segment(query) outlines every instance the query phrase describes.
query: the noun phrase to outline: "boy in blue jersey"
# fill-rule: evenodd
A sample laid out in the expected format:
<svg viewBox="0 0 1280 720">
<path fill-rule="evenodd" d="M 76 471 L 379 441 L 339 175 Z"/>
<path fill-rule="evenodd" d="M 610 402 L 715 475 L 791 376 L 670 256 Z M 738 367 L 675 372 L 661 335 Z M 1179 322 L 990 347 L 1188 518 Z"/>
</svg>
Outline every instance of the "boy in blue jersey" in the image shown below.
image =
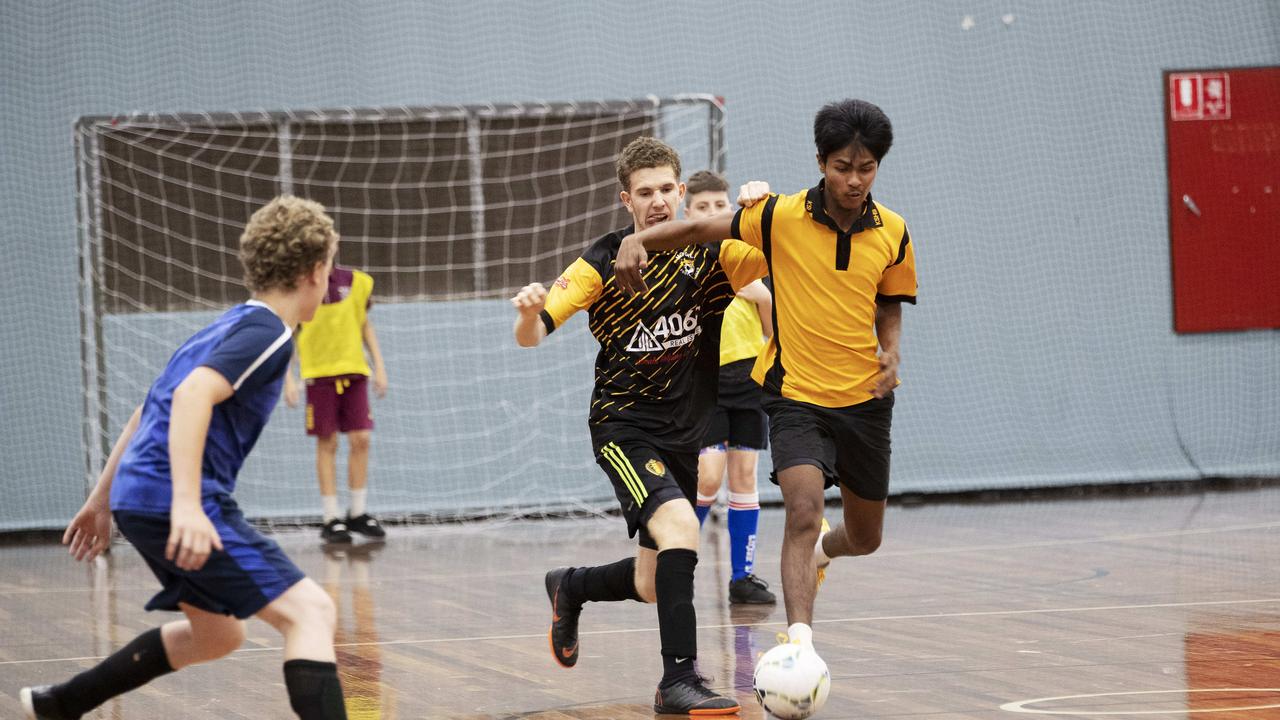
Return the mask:
<svg viewBox="0 0 1280 720">
<path fill-rule="evenodd" d="M 333 223 L 318 203 L 282 195 L 253 214 L 240 240 L 240 256 L 252 299 L 229 310 L 180 346 L 125 426 L 92 493 L 62 537 L 76 560 L 92 560 L 110 544 L 112 515 L 120 531 L 140 553 L 164 587 L 145 608 L 184 612 L 186 617 L 146 632 L 94 667 L 59 685 L 21 689 L 20 699 L 29 720 L 77 719 L 107 700 L 175 670 L 230 654 L 245 640 L 244 619 L 255 615 L 275 627 L 284 637 L 284 675 L 292 709 L 304 720 L 346 718 L 334 654 L 335 610 L 330 597 L 287 558 L 277 544 L 255 531 L 245 520 L 232 496 L 237 474 L 278 400 L 292 349 L 292 328 L 311 318 L 324 295 L 338 240 Z"/>
</svg>

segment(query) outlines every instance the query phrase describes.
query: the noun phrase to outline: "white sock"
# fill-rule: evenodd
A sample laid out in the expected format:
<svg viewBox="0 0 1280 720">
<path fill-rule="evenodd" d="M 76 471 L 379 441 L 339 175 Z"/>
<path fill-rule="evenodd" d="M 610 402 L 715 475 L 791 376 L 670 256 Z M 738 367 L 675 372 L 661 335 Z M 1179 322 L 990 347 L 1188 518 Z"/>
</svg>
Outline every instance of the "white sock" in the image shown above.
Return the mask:
<svg viewBox="0 0 1280 720">
<path fill-rule="evenodd" d="M 803 623 L 795 623 L 790 625 L 787 632 L 789 639 L 792 643 L 799 643 L 805 645 L 812 646 L 812 630 L 810 626 Z"/>
<path fill-rule="evenodd" d="M 338 517 L 339 513 L 339 507 L 336 495 L 321 495 L 323 508 L 324 522 L 327 522 Z"/>
<path fill-rule="evenodd" d="M 816 566 L 820 567 L 829 563 L 833 559 L 824 552 L 822 543 L 825 533 L 820 533 L 814 549 L 814 561 Z"/>
<path fill-rule="evenodd" d="M 350 508 L 349 517 L 357 517 L 365 513 L 366 509 L 367 488 L 350 491 Z"/>
</svg>

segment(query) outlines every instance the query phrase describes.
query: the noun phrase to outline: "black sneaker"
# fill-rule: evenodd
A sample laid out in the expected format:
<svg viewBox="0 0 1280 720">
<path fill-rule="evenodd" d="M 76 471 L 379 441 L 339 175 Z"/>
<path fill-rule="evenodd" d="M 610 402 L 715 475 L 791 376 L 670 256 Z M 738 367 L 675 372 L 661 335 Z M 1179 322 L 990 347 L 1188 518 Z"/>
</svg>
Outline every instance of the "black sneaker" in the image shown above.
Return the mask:
<svg viewBox="0 0 1280 720">
<path fill-rule="evenodd" d="M 345 521 L 350 532 L 357 533 L 369 538 L 380 539 L 385 538 L 385 531 L 377 519 L 367 513 L 354 517 L 350 517 Z"/>
<path fill-rule="evenodd" d="M 680 680 L 665 688 L 659 687 L 655 693 L 654 712 L 660 714 L 678 714 L 698 716 L 711 715 L 735 715 L 742 709 L 736 701 L 718 694 L 706 688 L 700 678 L 691 680 Z"/>
<path fill-rule="evenodd" d="M 52 686 L 25 687 L 21 689 L 19 698 L 24 711 L 26 720 L 75 720 L 81 717 L 64 714 L 52 692 Z"/>
<path fill-rule="evenodd" d="M 562 667 L 571 668 L 576 664 L 578 657 L 578 624 L 582 604 L 575 604 L 567 600 L 563 582 L 571 568 L 563 567 L 549 571 L 545 577 L 545 586 L 552 608 L 552 621 L 548 635 L 550 648 L 555 659 Z"/>
<path fill-rule="evenodd" d="M 729 603 L 734 604 L 776 604 L 776 596 L 768 590 L 768 583 L 751 573 L 729 583 Z"/>
<path fill-rule="evenodd" d="M 325 523 L 320 534 L 322 541 L 333 544 L 346 543 L 352 543 L 352 537 L 345 520 L 337 518 L 333 518 Z"/>
</svg>

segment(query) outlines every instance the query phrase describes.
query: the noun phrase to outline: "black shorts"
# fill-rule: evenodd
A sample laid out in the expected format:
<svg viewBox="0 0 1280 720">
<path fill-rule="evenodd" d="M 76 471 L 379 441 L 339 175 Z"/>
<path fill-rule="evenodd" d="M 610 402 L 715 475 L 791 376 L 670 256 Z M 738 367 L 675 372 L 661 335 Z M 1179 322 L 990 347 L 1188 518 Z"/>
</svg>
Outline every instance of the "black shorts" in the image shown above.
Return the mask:
<svg viewBox="0 0 1280 720">
<path fill-rule="evenodd" d="M 671 500 L 683 498 L 692 505 L 696 496 L 698 452 L 676 452 L 658 449 L 637 441 L 618 440 L 607 442 L 596 450 L 596 460 L 611 481 L 627 522 L 629 537 L 639 536 L 638 544 L 656 551 L 657 545 L 645 526 L 658 507 Z"/>
<path fill-rule="evenodd" d="M 170 529 L 169 515 L 118 510 L 114 514 L 118 529 L 142 556 L 164 588 L 146 604 L 146 610 L 180 610 L 179 601 L 209 612 L 245 619 L 255 614 L 305 577 L 275 542 L 263 536 L 248 524 L 232 498 L 204 499 L 203 508 L 217 531 L 224 549 L 213 551 L 199 570 L 183 570 L 164 557 Z"/>
<path fill-rule="evenodd" d="M 731 449 L 765 450 L 768 446 L 768 419 L 761 405 L 763 390 L 750 376 L 755 359 L 745 359 L 726 364 L 720 367 L 717 406 L 713 412 L 708 431 L 702 444 L 704 448 L 725 444 Z"/>
<path fill-rule="evenodd" d="M 754 410 L 732 409 L 717 406 L 713 413 L 709 428 L 703 443 L 703 448 L 724 445 L 731 450 L 764 450 L 768 448 L 768 420 L 764 411 L 759 409 Z"/>
<path fill-rule="evenodd" d="M 839 483 L 862 499 L 874 501 L 884 500 L 888 494 L 891 446 L 891 428 L 894 394 L 843 408 L 827 408 L 766 393 L 763 403 L 769 418 L 774 470 L 770 480 L 777 485 L 777 472 L 799 465 L 813 465 L 823 471 L 827 488 Z"/>
</svg>

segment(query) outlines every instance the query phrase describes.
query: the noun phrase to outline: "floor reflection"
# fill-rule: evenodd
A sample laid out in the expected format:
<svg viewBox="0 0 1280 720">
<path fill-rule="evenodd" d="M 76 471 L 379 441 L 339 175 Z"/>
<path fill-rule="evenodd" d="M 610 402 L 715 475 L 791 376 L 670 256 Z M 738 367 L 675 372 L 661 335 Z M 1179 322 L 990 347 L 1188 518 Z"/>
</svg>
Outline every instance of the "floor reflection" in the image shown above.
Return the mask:
<svg viewBox="0 0 1280 720">
<path fill-rule="evenodd" d="M 397 717 L 394 691 L 382 681 L 383 665 L 376 620 L 374 595 L 371 584 L 371 566 L 376 555 L 384 549 L 384 543 L 367 542 L 353 545 L 326 545 L 322 584 L 337 605 L 337 626 L 335 641 L 338 668 L 343 687 L 348 718 L 352 720 L 393 720 Z"/>
</svg>

